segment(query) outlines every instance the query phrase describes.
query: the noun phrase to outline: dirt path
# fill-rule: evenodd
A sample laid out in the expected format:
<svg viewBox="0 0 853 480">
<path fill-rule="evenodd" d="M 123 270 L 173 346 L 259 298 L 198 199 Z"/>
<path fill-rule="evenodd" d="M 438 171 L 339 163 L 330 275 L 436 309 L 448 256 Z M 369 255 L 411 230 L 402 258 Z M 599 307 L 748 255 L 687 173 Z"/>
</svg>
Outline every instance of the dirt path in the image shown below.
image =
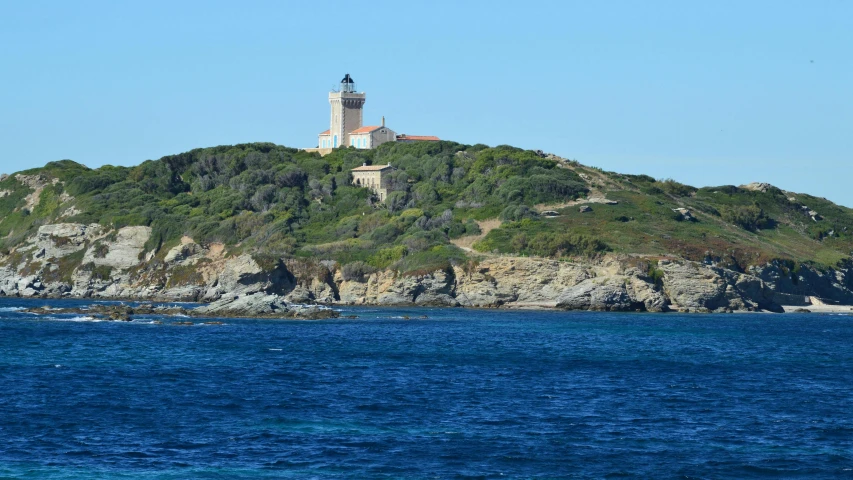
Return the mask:
<svg viewBox="0 0 853 480">
<path fill-rule="evenodd" d="M 466 236 L 451 240 L 451 243 L 463 250 L 467 252 L 473 252 L 472 245 L 483 238 L 492 230 L 499 227 L 503 223 L 497 219 L 489 219 L 491 220 L 478 221 L 476 222 L 480 228 L 481 234 Z"/>
</svg>

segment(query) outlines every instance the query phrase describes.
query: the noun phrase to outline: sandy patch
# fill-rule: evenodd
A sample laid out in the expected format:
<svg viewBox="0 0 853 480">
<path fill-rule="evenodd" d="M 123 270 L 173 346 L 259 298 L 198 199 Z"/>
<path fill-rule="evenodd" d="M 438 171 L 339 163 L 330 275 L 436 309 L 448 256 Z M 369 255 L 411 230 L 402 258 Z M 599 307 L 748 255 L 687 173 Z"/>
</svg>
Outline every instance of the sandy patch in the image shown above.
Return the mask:
<svg viewBox="0 0 853 480">
<path fill-rule="evenodd" d="M 481 234 L 461 237 L 456 239 L 452 239 L 451 243 L 463 250 L 467 252 L 473 252 L 472 245 L 483 238 L 492 230 L 499 227 L 503 223 L 497 219 L 489 219 L 491 220 L 479 221 L 476 222 L 481 230 Z"/>
</svg>

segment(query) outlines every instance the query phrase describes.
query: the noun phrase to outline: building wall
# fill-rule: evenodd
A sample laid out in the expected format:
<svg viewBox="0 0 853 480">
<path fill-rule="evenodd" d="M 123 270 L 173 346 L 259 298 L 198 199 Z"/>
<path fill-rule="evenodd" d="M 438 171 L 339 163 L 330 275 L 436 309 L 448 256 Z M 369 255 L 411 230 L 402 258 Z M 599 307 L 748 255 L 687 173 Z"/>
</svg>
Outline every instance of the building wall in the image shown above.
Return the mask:
<svg viewBox="0 0 853 480">
<path fill-rule="evenodd" d="M 324 156 L 333 152 L 333 148 L 325 148 L 319 147 L 321 148 L 310 148 L 300 149 L 307 152 L 316 152 L 320 154 L 322 156 Z"/>
<path fill-rule="evenodd" d="M 392 130 L 386 127 L 382 127 L 372 132 L 349 135 L 349 140 L 346 146 L 351 146 L 360 149 L 372 149 L 383 143 L 396 140 L 396 133 Z"/>
<path fill-rule="evenodd" d="M 381 144 L 391 141 L 396 141 L 396 133 L 389 128 L 383 127 L 370 133 L 370 137 L 371 137 L 368 148 L 375 148 Z"/>
<path fill-rule="evenodd" d="M 328 135 L 318 135 L 318 148 L 332 148 L 332 139 L 331 135 L 326 134 Z"/>
<path fill-rule="evenodd" d="M 369 132 L 364 134 L 349 135 L 350 141 L 347 146 L 350 146 L 361 149 L 365 149 L 369 148 L 370 136 Z"/>
<path fill-rule="evenodd" d="M 388 191 L 388 178 L 387 174 L 392 170 L 390 168 L 382 171 L 364 171 L 360 172 L 356 171 L 352 171 L 353 179 L 353 185 L 370 189 L 379 196 L 380 201 L 384 201 L 387 197 Z"/>
<path fill-rule="evenodd" d="M 330 130 L 330 135 L 332 139 L 332 147 L 349 145 L 349 132 L 357 129 L 362 126 L 363 114 L 363 106 L 365 102 L 365 93 L 329 92 L 329 100 L 331 107 Z"/>
</svg>

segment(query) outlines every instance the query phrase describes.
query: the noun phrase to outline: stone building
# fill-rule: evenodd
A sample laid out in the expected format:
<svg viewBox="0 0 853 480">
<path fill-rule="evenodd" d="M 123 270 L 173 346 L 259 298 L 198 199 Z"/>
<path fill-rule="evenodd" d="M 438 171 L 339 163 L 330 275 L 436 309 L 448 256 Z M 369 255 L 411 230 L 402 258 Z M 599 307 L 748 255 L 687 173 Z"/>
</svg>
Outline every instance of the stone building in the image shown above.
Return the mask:
<svg viewBox="0 0 853 480">
<path fill-rule="evenodd" d="M 368 165 L 365 164 L 352 170 L 353 181 L 352 184 L 359 187 L 369 188 L 378 195 L 380 201 L 384 201 L 387 198 L 389 185 L 389 178 L 388 174 L 393 170 L 391 165 Z"/>
<path fill-rule="evenodd" d="M 363 125 L 363 107 L 366 100 L 366 93 L 357 91 L 355 80 L 347 73 L 340 83 L 340 88 L 329 93 L 329 102 L 331 107 L 330 122 L 330 128 L 318 135 L 318 147 L 306 149 L 308 151 L 316 151 L 323 155 L 330 153 L 334 148 L 343 147 L 351 147 L 361 149 L 372 149 L 383 143 L 397 141 L 411 142 L 416 141 L 438 141 L 439 137 L 431 136 L 418 136 L 398 135 L 391 129 L 386 126 L 384 116 L 380 125 L 368 126 Z"/>
</svg>

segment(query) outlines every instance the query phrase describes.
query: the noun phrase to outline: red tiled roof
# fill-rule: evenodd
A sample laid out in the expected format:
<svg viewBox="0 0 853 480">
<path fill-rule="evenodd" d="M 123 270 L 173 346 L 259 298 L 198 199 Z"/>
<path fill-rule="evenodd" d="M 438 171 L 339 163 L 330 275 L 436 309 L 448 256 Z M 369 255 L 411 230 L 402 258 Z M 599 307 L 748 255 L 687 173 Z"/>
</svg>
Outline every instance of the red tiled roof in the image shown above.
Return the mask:
<svg viewBox="0 0 853 480">
<path fill-rule="evenodd" d="M 412 135 L 408 135 L 402 134 L 404 135 L 398 135 L 397 138 L 399 140 L 423 141 L 441 141 L 437 136 L 426 136 Z"/>
<path fill-rule="evenodd" d="M 324 131 L 319 134 L 320 135 L 326 135 L 330 134 L 330 130 L 328 129 Z"/>
<path fill-rule="evenodd" d="M 350 132 L 350 134 L 370 133 L 378 129 L 383 128 L 380 126 L 366 126 L 359 128 Z"/>
</svg>

